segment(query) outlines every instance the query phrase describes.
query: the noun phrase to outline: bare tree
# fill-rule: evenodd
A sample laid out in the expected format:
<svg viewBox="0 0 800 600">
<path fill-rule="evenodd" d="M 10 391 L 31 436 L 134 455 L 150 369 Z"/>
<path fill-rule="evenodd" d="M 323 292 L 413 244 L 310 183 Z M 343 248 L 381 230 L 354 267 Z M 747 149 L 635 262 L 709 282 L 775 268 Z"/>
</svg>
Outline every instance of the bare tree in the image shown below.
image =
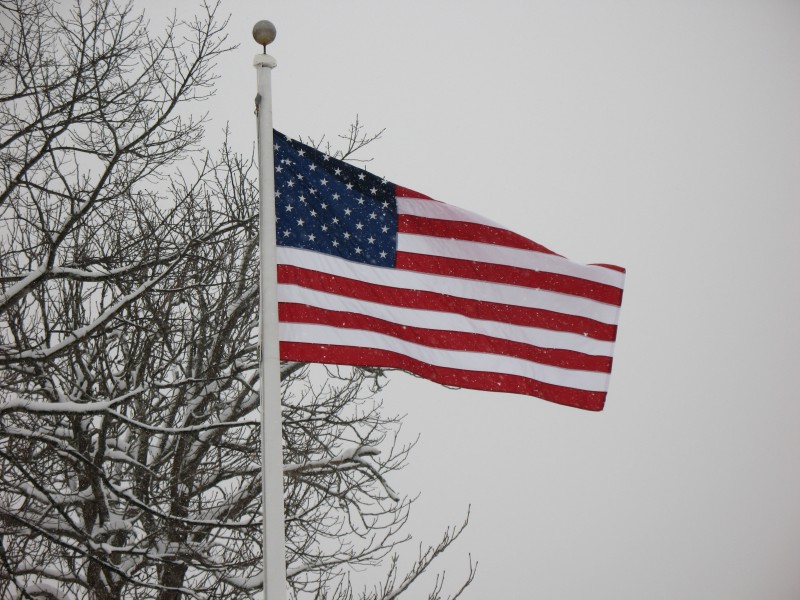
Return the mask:
<svg viewBox="0 0 800 600">
<path fill-rule="evenodd" d="M 224 146 L 216 157 L 199 151 L 204 121 L 192 116 L 193 102 L 212 93 L 214 60 L 228 48 L 216 6 L 205 6 L 202 16 L 187 22 L 170 22 L 162 34 L 154 37 L 130 5 L 107 0 L 81 1 L 59 11 L 46 0 L 9 0 L 1 3 L 0 78 L 0 494 L 0 596 L 12 598 L 248 598 L 261 589 L 261 552 L 257 308 L 257 203 L 252 164 Z M 376 397 L 386 380 L 379 369 L 326 370 L 289 362 L 282 367 L 287 568 L 293 597 L 397 598 L 462 531 L 448 530 L 440 544 L 423 551 L 401 578 L 393 555 L 403 539 L 410 501 L 393 491 L 386 477 L 404 465 L 411 446 L 398 443 L 400 417 L 386 415 Z M 348 580 L 349 568 L 386 562 L 387 577 L 373 590 L 354 595 Z M 361 148 L 367 139 L 358 123 L 345 138 L 345 154 Z M 438 581 L 430 597 L 441 597 Z"/>
</svg>

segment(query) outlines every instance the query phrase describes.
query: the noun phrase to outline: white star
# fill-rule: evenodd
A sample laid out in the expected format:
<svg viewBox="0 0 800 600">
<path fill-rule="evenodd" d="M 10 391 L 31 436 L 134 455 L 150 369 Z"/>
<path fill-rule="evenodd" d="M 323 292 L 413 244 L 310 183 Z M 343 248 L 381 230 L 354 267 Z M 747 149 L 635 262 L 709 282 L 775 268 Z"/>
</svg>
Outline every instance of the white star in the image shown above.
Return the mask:
<svg viewBox="0 0 800 600">
<path fill-rule="evenodd" d="M 345 232 L 343 235 L 343 236 L 346 240 L 350 238 L 350 236 L 349 232 Z"/>
<path fill-rule="evenodd" d="M 338 241 L 334 240 L 332 243 L 332 244 L 334 247 L 338 247 L 339 243 Z"/>
<path fill-rule="evenodd" d="M 304 224 L 304 220 L 302 219 L 298 219 L 297 222 L 298 226 L 301 226 L 301 228 Z"/>
<path fill-rule="evenodd" d="M 282 170 L 282 166 L 278 165 L 279 166 L 276 166 L 275 170 L 277 173 L 281 173 L 283 169 Z"/>
<path fill-rule="evenodd" d="M 356 229 L 360 230 L 364 228 L 363 224 L 360 222 L 356 224 Z"/>
<path fill-rule="evenodd" d="M 313 242 L 315 241 L 315 236 L 314 234 L 310 234 L 309 236 L 308 234 L 308 239 Z"/>
<path fill-rule="evenodd" d="M 316 170 L 317 166 L 315 164 L 311 164 L 309 168 L 312 172 Z"/>
<path fill-rule="evenodd" d="M 354 184 L 348 183 L 346 185 L 347 190 L 352 190 Z"/>
<path fill-rule="evenodd" d="M 310 212 L 310 213 L 312 217 L 316 217 L 317 215 L 316 211 L 312 209 Z"/>
<path fill-rule="evenodd" d="M 370 193 L 374 195 L 377 193 L 377 188 L 373 187 L 370 189 Z"/>
<path fill-rule="evenodd" d="M 293 210 L 293 206 L 290 204 L 288 205 L 287 205 L 285 209 L 287 212 L 291 212 Z"/>
<path fill-rule="evenodd" d="M 284 230 L 283 232 L 283 236 L 285 237 L 289 237 L 290 235 L 290 231 L 288 230 Z"/>
<path fill-rule="evenodd" d="M 364 180 L 365 178 L 365 174 L 360 172 L 358 176 L 359 180 Z"/>
<path fill-rule="evenodd" d="M 299 200 L 303 203 L 305 204 L 306 202 L 305 196 L 301 194 L 299 197 Z"/>
<path fill-rule="evenodd" d="M 371 236 L 368 239 L 368 243 L 373 244 L 374 244 L 375 240 L 375 238 Z"/>
<path fill-rule="evenodd" d="M 344 212 L 346 216 L 349 216 L 351 213 L 352 212 L 350 208 L 346 208 Z"/>
<path fill-rule="evenodd" d="M 293 180 L 289 180 L 291 181 L 287 182 L 287 187 L 291 188 L 294 187 L 294 182 Z"/>
<path fill-rule="evenodd" d="M 276 142 L 274 145 L 274 150 L 279 150 L 279 146 Z"/>
<path fill-rule="evenodd" d="M 334 193 L 332 196 L 332 199 L 335 200 L 339 200 L 340 197 L 338 193 Z"/>
<path fill-rule="evenodd" d="M 338 176 L 341 175 L 342 169 L 337 167 L 334 171 L 334 174 Z"/>
<path fill-rule="evenodd" d="M 371 220 L 372 218 L 373 220 L 377 218 L 377 214 L 374 212 L 373 212 L 369 215 Z"/>
<path fill-rule="evenodd" d="M 301 158 L 302 157 L 305 155 L 305 151 L 302 149 L 301 148 L 298 152 L 298 154 Z"/>
<path fill-rule="evenodd" d="M 389 204 L 388 201 L 384 201 L 382 204 L 382 208 L 387 209 L 389 208 Z"/>
<path fill-rule="evenodd" d="M 381 251 L 380 253 L 380 257 L 383 259 L 385 259 L 387 257 L 387 253 L 385 251 Z"/>
<path fill-rule="evenodd" d="M 355 250 L 356 254 L 360 254 L 362 253 L 362 249 L 359 247 L 358 246 Z"/>
<path fill-rule="evenodd" d="M 326 186 L 328 182 L 327 179 L 324 178 L 320 181 L 321 185 Z"/>
<path fill-rule="evenodd" d="M 302 181 L 303 179 L 303 175 L 301 174 L 297 174 L 297 178 Z"/>
<path fill-rule="evenodd" d="M 324 209 L 322 210 L 327 209 L 327 203 L 323 203 L 325 202 L 321 203 L 321 208 Z"/>
<path fill-rule="evenodd" d="M 333 223 L 334 225 L 339 223 L 339 221 L 337 217 L 334 217 L 332 221 L 332 225 Z"/>
<path fill-rule="evenodd" d="M 324 224 L 321 226 L 321 230 L 324 232 L 326 232 L 328 230 L 328 226 Z"/>
<path fill-rule="evenodd" d="M 363 197 L 359 197 L 358 199 L 358 203 L 359 205 L 363 205 L 365 201 Z"/>
<path fill-rule="evenodd" d="M 388 233 L 389 228 L 387 227 L 389 226 L 383 226 L 381 229 L 382 233 Z"/>
</svg>

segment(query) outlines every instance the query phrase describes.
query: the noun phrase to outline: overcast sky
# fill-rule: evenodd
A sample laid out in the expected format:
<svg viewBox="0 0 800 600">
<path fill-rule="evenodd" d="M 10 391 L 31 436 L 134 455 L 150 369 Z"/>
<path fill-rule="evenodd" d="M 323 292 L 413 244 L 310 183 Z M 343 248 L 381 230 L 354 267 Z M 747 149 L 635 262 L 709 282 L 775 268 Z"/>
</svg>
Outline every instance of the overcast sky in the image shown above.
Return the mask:
<svg viewBox="0 0 800 600">
<path fill-rule="evenodd" d="M 800 2 L 787 0 L 527 1 L 229 1 L 231 39 L 243 45 L 221 64 L 218 97 L 210 103 L 213 138 L 229 120 L 236 149 L 249 154 L 255 137 L 252 24 L 264 17 L 276 23 L 279 37 L 269 50 L 279 63 L 273 74 L 275 127 L 291 136 L 331 136 L 346 129 L 357 113 L 370 129 L 387 131 L 370 150 L 370 169 L 397 183 L 485 215 L 577 261 L 614 263 L 629 269 L 611 387 L 605 412 L 587 413 L 527 397 L 450 389 L 395 373 L 385 396 L 389 409 L 406 414 L 405 436 L 422 438 L 409 466 L 392 483 L 401 493 L 420 494 L 412 533 L 431 543 L 472 506 L 471 526 L 447 558 L 449 582 L 465 574 L 469 552 L 479 563 L 478 578 L 465 598 L 790 600 L 800 598 L 800 315 Z M 156 15 L 177 7 L 183 15 L 195 11 L 197 2 L 138 0 Z M 410 598 L 427 598 L 421 588 Z"/>
</svg>

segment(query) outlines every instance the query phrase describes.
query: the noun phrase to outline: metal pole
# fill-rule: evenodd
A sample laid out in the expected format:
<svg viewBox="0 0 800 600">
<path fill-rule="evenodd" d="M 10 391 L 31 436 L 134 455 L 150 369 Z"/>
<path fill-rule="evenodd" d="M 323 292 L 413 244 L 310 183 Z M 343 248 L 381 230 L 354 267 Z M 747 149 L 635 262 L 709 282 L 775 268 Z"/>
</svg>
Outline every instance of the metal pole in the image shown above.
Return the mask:
<svg viewBox="0 0 800 600">
<path fill-rule="evenodd" d="M 271 71 L 277 64 L 274 58 L 265 53 L 256 56 L 254 62 L 257 72 L 257 89 L 256 106 L 258 129 L 259 190 L 260 198 L 260 266 L 261 418 L 263 552 L 264 600 L 286 600 L 285 539 L 283 501 L 283 471 L 280 378 L 280 364 L 278 326 L 276 244 L 275 221 L 273 133 L 271 97 Z M 254 26 L 253 37 L 265 48 L 275 37 L 275 27 L 267 21 L 261 21 Z"/>
</svg>

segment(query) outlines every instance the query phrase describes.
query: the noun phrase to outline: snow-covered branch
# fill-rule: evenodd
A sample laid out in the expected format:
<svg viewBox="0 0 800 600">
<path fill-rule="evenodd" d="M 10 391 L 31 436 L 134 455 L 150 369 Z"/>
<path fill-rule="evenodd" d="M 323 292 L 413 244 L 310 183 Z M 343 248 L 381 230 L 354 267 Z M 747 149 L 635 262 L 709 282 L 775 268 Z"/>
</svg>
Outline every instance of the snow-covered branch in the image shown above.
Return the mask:
<svg viewBox="0 0 800 600">
<path fill-rule="evenodd" d="M 202 5 L 198 18 L 169 22 L 160 34 L 130 3 L 107 0 L 1 0 L 0 5 L 0 401 L 0 598 L 252 599 L 262 582 L 258 305 L 258 195 L 253 162 L 225 145 L 215 154 L 201 146 L 204 116 L 192 116 L 193 102 L 213 93 L 215 59 L 228 48 L 216 5 Z M 352 569 L 379 566 L 408 537 L 404 530 L 412 500 L 390 487 L 391 474 L 403 467 L 413 444 L 400 439 L 400 416 L 387 414 L 376 398 L 385 383 L 383 370 L 315 367 L 295 362 L 281 365 L 287 565 L 290 598 L 354 598 L 347 579 Z M 449 531 L 445 541 L 415 562 L 406 577 L 392 569 L 393 590 L 405 589 L 457 535 Z M 343 154 L 351 155 L 374 140 L 357 121 L 345 137 Z"/>
</svg>

